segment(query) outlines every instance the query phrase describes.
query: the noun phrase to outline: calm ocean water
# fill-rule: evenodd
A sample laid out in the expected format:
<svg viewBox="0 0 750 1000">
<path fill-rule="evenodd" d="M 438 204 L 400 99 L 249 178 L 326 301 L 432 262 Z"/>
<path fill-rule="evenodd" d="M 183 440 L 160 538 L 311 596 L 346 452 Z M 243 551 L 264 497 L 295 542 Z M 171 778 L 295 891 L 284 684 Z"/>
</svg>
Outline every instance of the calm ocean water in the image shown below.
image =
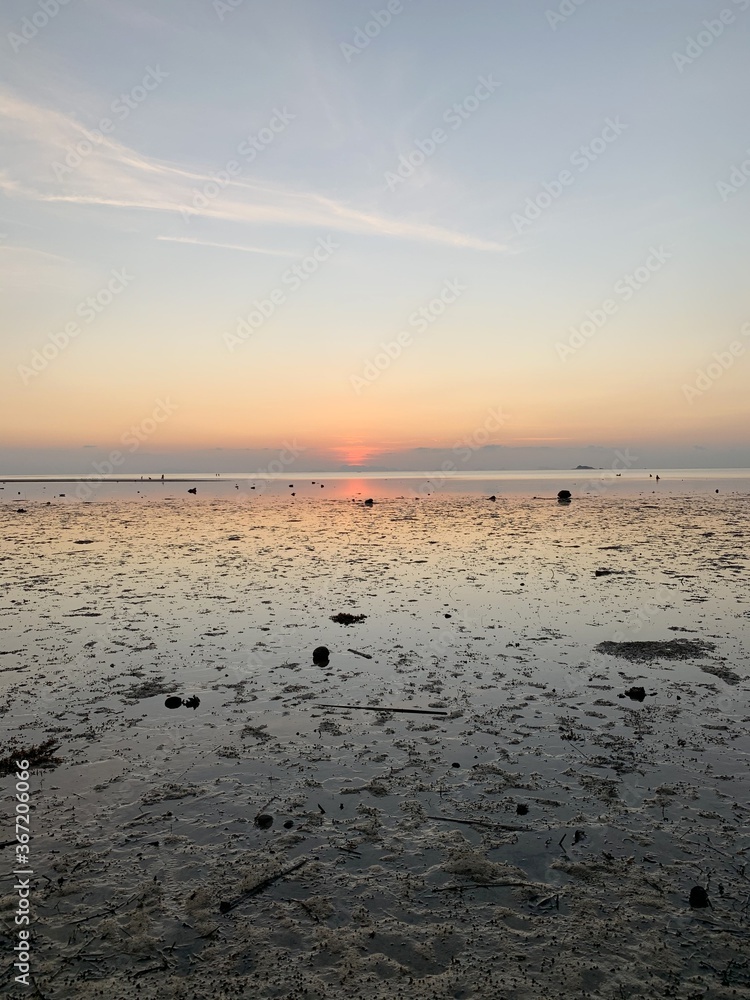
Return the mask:
<svg viewBox="0 0 750 1000">
<path fill-rule="evenodd" d="M 569 489 L 574 496 L 633 495 L 659 494 L 681 496 L 727 493 L 750 494 L 750 469 L 707 469 L 627 470 L 621 473 L 611 470 L 561 470 L 474 472 L 372 472 L 368 471 L 322 472 L 301 472 L 291 470 L 279 474 L 186 472 L 166 475 L 163 483 L 159 475 L 102 476 L 98 474 L 62 473 L 43 475 L 12 476 L 0 481 L 0 497 L 7 501 L 63 499 L 67 501 L 126 499 L 162 499 L 167 495 L 181 496 L 190 488 L 197 488 L 199 495 L 223 497 L 258 494 L 306 496 L 331 496 L 339 498 L 433 496 L 443 493 L 473 495 L 509 495 L 554 497 L 559 489 Z"/>
</svg>

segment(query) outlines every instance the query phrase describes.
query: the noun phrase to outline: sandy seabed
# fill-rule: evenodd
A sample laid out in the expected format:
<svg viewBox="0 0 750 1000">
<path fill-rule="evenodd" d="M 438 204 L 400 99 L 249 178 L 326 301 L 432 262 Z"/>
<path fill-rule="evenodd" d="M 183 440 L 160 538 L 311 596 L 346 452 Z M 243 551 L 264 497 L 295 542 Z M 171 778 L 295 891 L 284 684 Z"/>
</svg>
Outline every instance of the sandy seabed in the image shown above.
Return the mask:
<svg viewBox="0 0 750 1000">
<path fill-rule="evenodd" d="M 523 497 L 440 496 L 380 499 L 370 508 L 348 499 L 186 498 L 74 504 L 32 502 L 0 508 L 4 592 L 0 616 L 1 758 L 55 738 L 54 766 L 32 771 L 32 988 L 13 986 L 13 843 L 3 846 L 2 994 L 48 998 L 407 998 L 750 998 L 750 840 L 748 660 L 750 496 L 591 497 L 565 505 Z M 2 842 L 11 840 L 15 778 L 4 775 Z M 696 884 L 708 889 L 710 907 L 690 907 L 687 897 Z M 328 665 L 314 665 L 311 651 L 322 644 L 331 650 Z M 166 708 L 168 697 L 199 698 L 197 707 Z M 349 626 L 330 621 L 339 611 L 367 617 Z M 644 687 L 642 702 L 625 692 Z M 377 708 L 322 708 L 323 703 Z"/>
</svg>

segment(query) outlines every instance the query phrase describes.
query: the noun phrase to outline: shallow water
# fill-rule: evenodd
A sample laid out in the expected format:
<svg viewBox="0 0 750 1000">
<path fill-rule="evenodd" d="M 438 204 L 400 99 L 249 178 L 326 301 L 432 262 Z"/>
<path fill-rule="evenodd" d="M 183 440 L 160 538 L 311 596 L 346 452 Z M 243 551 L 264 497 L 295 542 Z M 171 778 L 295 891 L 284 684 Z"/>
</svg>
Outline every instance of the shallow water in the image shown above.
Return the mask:
<svg viewBox="0 0 750 1000">
<path fill-rule="evenodd" d="M 296 498 L 221 482 L 188 497 L 184 487 L 107 485 L 91 504 L 45 494 L 65 487 L 33 484 L 20 515 L 14 502 L 1 509 L 5 592 L 0 615 L 3 744 L 29 746 L 54 733 L 63 764 L 34 776 L 35 976 L 45 996 L 225 997 L 221 981 L 260 997 L 387 996 L 463 997 L 632 996 L 748 996 L 748 721 L 747 579 L 750 495 L 741 482 L 699 496 L 680 486 L 595 490 L 565 506 L 524 493 L 486 498 L 453 491 L 331 488 L 326 497 L 296 488 Z M 601 641 L 682 639 L 709 640 L 715 649 L 687 660 L 635 663 L 595 651 Z M 221 914 L 218 906 L 304 858 L 307 864 Z M 444 715 L 320 708 L 321 703 L 435 710 Z M 707 885 L 713 908 L 691 910 L 686 900 L 693 884 Z M 168 695 L 200 697 L 198 708 L 166 709 Z M 323 643 L 332 651 L 327 667 L 312 665 L 312 650 Z M 344 627 L 329 620 L 340 610 L 368 617 Z M 642 704 L 623 695 L 631 685 L 646 686 Z M 253 824 L 261 811 L 275 819 L 268 831 Z M 13 895 L 2 903 L 7 927 Z"/>
</svg>

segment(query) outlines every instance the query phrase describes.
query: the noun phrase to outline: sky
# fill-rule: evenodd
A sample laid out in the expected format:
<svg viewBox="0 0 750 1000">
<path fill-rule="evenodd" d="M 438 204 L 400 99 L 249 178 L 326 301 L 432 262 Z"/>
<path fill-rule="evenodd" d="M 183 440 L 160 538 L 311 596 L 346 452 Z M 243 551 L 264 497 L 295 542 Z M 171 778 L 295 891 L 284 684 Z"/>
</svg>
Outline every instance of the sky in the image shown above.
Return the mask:
<svg viewBox="0 0 750 1000">
<path fill-rule="evenodd" d="M 3 474 L 81 472 L 111 464 L 113 472 L 363 468 L 441 470 L 613 467 L 621 454 L 632 467 L 750 467 L 750 300 L 747 293 L 750 145 L 747 103 L 750 0 L 503 0 L 375 0 L 4 0 L 0 15 L 2 154 L 0 172 L 0 469 Z"/>
</svg>

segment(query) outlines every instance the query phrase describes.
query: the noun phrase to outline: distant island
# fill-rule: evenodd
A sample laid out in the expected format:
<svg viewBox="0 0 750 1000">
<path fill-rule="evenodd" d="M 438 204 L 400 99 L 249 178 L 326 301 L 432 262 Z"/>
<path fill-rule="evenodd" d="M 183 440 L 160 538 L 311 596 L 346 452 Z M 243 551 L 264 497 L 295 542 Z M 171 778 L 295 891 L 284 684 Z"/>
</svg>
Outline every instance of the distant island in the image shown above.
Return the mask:
<svg viewBox="0 0 750 1000">
<path fill-rule="evenodd" d="M 583 470 L 594 470 L 595 467 L 593 467 L 586 465 L 579 465 L 575 467 L 574 471 Z"/>
</svg>

